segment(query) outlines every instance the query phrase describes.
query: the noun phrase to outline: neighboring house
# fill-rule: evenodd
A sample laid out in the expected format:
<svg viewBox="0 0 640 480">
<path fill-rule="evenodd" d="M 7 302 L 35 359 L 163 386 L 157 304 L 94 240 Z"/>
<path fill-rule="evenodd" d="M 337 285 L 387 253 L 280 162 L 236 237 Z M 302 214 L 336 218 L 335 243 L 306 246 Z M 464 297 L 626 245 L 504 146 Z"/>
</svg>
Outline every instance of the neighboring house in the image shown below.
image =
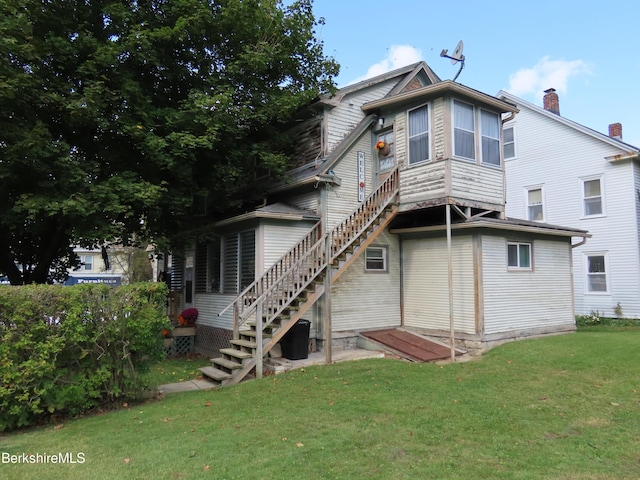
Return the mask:
<svg viewBox="0 0 640 480">
<path fill-rule="evenodd" d="M 422 62 L 340 89 L 336 95 L 322 97 L 297 129 L 297 164 L 284 179 L 274 183 L 262 206 L 213 225 L 220 238 L 188 251 L 179 265 L 174 261 L 174 286 L 183 291 L 182 305 L 199 309 L 196 342 L 197 350 L 211 353 L 223 346 L 208 376 L 223 383 L 236 383 L 254 368 L 261 374 L 262 358 L 300 318 L 311 320 L 311 343 L 331 360 L 331 349 L 355 347 L 361 331 L 399 327 L 478 350 L 511 338 L 575 330 L 571 273 L 572 237 L 586 237 L 586 231 L 504 217 L 504 173 L 502 153 L 502 114 L 516 114 L 515 105 L 451 81 L 442 81 Z"/>
<path fill-rule="evenodd" d="M 64 285 L 70 285 L 91 283 L 96 284 L 105 284 L 113 286 L 118 286 L 132 282 L 144 280 L 153 280 L 153 271 L 149 254 L 143 249 L 132 247 L 126 247 L 118 245 L 112 245 L 104 248 L 94 249 L 75 247 L 74 252 L 79 256 L 80 264 L 76 269 L 69 270 L 69 276 Z"/>
<path fill-rule="evenodd" d="M 640 162 L 639 149 L 622 141 L 622 126 L 618 124 L 609 125 L 609 137 L 565 118 L 560 115 L 558 94 L 552 88 L 545 92 L 542 108 L 504 92 L 499 92 L 498 97 L 517 106 L 520 111 L 514 120 L 504 124 L 504 151 L 507 179 L 507 215 L 529 219 L 541 223 L 562 224 L 589 231 L 592 236 L 587 243 L 576 248 L 573 257 L 573 272 L 576 314 L 583 315 L 598 311 L 600 315 L 640 318 Z"/>
</svg>

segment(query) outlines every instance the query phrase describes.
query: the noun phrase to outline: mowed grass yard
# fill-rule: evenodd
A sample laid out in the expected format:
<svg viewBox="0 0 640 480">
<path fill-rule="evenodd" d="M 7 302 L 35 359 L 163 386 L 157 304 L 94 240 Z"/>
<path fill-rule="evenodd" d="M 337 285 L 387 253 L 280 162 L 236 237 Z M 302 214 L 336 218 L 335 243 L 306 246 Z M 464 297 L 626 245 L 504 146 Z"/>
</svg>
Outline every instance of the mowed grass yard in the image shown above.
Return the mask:
<svg viewBox="0 0 640 480">
<path fill-rule="evenodd" d="M 84 455 L 84 464 L 0 464 L 0 478 L 17 479 L 377 479 L 640 479 L 640 328 L 582 328 L 578 333 L 509 343 L 487 352 L 482 358 L 468 362 L 441 365 L 408 363 L 391 359 L 362 360 L 299 370 L 218 390 L 181 393 L 111 412 L 0 436 L 0 451 L 14 455 L 71 453 Z"/>
</svg>

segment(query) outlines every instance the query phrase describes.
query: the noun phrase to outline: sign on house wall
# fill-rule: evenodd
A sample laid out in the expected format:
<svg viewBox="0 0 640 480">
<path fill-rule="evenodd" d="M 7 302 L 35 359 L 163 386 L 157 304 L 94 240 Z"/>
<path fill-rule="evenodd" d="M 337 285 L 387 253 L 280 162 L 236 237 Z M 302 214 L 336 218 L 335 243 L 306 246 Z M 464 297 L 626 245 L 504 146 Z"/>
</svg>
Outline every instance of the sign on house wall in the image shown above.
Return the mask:
<svg viewBox="0 0 640 480">
<path fill-rule="evenodd" d="M 365 177 L 365 153 L 361 151 L 357 151 L 358 177 L 358 201 L 362 203 L 365 199 L 366 188 Z"/>
</svg>

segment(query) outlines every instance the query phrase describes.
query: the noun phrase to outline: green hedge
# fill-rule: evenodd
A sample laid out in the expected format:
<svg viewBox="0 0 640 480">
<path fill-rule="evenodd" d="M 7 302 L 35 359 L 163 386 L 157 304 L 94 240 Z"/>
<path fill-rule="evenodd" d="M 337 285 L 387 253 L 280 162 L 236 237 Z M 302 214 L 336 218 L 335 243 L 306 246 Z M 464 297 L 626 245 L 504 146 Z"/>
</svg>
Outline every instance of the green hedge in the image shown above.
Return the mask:
<svg viewBox="0 0 640 480">
<path fill-rule="evenodd" d="M 169 325 L 165 304 L 167 291 L 164 283 L 142 283 L 115 288 L 99 285 L 81 285 L 70 287 L 35 285 L 20 287 L 0 286 L 0 431 L 41 423 L 52 417 L 71 416 L 98 407 L 105 407 L 120 402 L 141 398 L 147 388 L 138 375 L 146 369 L 149 362 L 163 357 L 165 351 L 161 330 Z"/>
</svg>

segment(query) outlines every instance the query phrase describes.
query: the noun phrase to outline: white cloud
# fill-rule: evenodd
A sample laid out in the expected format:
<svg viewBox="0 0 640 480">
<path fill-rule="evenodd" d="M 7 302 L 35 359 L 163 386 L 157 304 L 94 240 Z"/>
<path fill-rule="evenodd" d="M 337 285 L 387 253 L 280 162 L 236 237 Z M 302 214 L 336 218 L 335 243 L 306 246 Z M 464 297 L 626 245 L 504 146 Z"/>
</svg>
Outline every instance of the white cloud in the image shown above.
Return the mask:
<svg viewBox="0 0 640 480">
<path fill-rule="evenodd" d="M 354 83 L 368 79 L 385 73 L 420 61 L 423 59 L 421 50 L 408 45 L 392 45 L 388 50 L 387 57 L 375 64 L 369 67 L 365 75 L 355 79 L 349 83 Z"/>
<path fill-rule="evenodd" d="M 533 68 L 524 68 L 510 75 L 508 91 L 517 96 L 523 96 L 527 94 L 536 94 L 549 88 L 554 88 L 561 93 L 566 93 L 567 85 L 569 77 L 590 74 L 591 70 L 587 63 L 581 60 L 568 61 L 560 60 L 551 60 L 548 56 L 544 56 Z"/>
</svg>

